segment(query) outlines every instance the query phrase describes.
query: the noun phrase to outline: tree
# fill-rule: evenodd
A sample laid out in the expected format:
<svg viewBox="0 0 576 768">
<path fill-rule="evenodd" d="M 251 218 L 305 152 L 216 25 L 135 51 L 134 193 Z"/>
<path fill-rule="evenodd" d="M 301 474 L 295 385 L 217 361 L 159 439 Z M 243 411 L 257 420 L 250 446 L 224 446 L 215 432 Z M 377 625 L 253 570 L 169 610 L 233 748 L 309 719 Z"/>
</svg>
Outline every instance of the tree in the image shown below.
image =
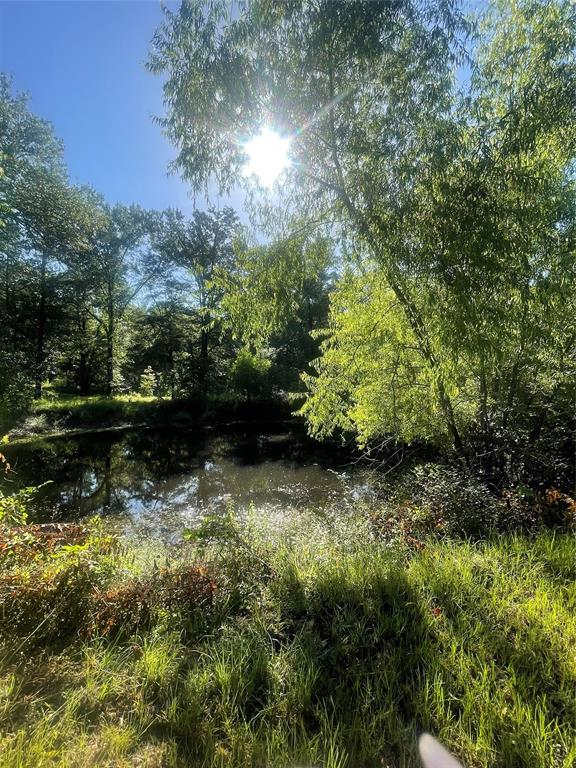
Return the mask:
<svg viewBox="0 0 576 768">
<path fill-rule="evenodd" d="M 225 207 L 220 211 L 213 209 L 206 211 L 195 210 L 191 218 L 187 221 L 180 211 L 170 210 L 164 214 L 162 230 L 158 240 L 158 248 L 165 258 L 177 267 L 185 269 L 193 280 L 193 303 L 198 313 L 200 325 L 199 382 L 205 394 L 210 364 L 209 352 L 211 331 L 214 323 L 214 313 L 221 295 L 220 289 L 214 281 L 216 269 L 229 269 L 234 259 L 233 240 L 239 225 L 237 216 L 231 208 Z"/>
<path fill-rule="evenodd" d="M 152 367 L 156 374 L 157 393 L 164 395 L 168 394 L 172 399 L 188 390 L 191 350 L 196 330 L 196 324 L 192 311 L 180 295 L 180 291 L 173 291 L 169 285 L 164 287 L 161 298 L 147 311 L 143 311 L 134 318 L 133 324 L 134 330 L 128 356 L 126 371 L 127 378 L 135 384 L 138 376 L 145 368 Z"/>
<path fill-rule="evenodd" d="M 78 190 L 69 186 L 61 159 L 61 149 L 45 122 L 29 114 L 24 97 L 11 98 L 6 91 L 7 83 L 2 80 L 2 120 L 6 131 L 2 149 L 7 173 L 2 180 L 2 189 L 6 205 L 6 210 L 2 237 L 5 262 L 5 310 L 9 315 L 10 297 L 10 284 L 15 252 L 25 253 L 28 259 L 38 257 L 36 344 L 34 374 L 35 397 L 40 397 L 45 370 L 45 341 L 52 273 L 65 258 L 65 253 L 71 250 L 82 251 L 91 226 L 90 214 Z"/>
<path fill-rule="evenodd" d="M 51 123 L 31 113 L 28 106 L 28 95 L 21 93 L 13 93 L 10 78 L 0 72 L 0 156 L 2 200 L 4 204 L 9 203 L 10 190 L 13 184 L 23 177 L 30 168 L 50 170 L 55 172 L 63 170 L 63 144 L 55 137 Z"/>
<path fill-rule="evenodd" d="M 151 366 L 147 366 L 141 374 L 139 384 L 139 391 L 141 395 L 148 397 L 154 396 L 157 385 L 157 377 L 155 371 Z"/>
<path fill-rule="evenodd" d="M 206 14 L 199 3 L 184 3 L 179 16 L 171 16 L 155 38 L 151 64 L 154 70 L 169 70 L 164 94 L 171 111 L 164 125 L 181 150 L 178 160 L 185 176 L 200 187 L 214 174 L 223 189 L 240 179 L 243 157 L 233 135 L 250 135 L 266 117 L 293 135 L 294 177 L 301 212 L 323 218 L 329 210 L 333 221 L 346 223 L 380 263 L 419 336 L 423 355 L 436 371 L 437 394 L 455 443 L 461 443 L 440 365 L 413 298 L 406 285 L 404 263 L 407 246 L 401 233 L 402 220 L 418 204 L 412 197 L 415 169 L 433 162 L 440 146 L 434 139 L 445 130 L 450 108 L 451 70 L 457 59 L 457 34 L 465 23 L 451 5 L 442 2 L 298 3 L 277 4 L 266 1 L 250 4 L 238 18 L 225 25 L 226 3 L 214 3 Z M 206 100 L 201 94 L 218 93 L 222 98 Z"/>
<path fill-rule="evenodd" d="M 222 289 L 219 311 L 224 325 L 232 335 L 254 354 L 266 353 L 269 358 L 274 357 L 275 366 L 270 370 L 270 375 L 282 389 L 292 390 L 298 387 L 300 373 L 318 353 L 318 344 L 309 334 L 325 324 L 328 303 L 329 269 L 332 255 L 327 240 L 319 238 L 311 240 L 301 237 L 277 241 L 267 246 L 244 247 L 239 241 L 236 246 L 236 256 L 232 268 L 218 268 L 214 282 Z"/>
<path fill-rule="evenodd" d="M 347 424 L 366 441 L 408 425 L 407 409 L 420 401 L 428 410 L 418 437 L 450 438 L 455 450 L 469 462 L 475 431 L 492 447 L 509 425 L 512 413 L 529 417 L 530 381 L 536 376 L 541 403 L 565 388 L 575 341 L 564 319 L 573 313 L 574 205 L 573 165 L 575 140 L 576 36 L 574 8 L 569 1 L 525 0 L 496 5 L 486 20 L 471 63 L 472 79 L 467 93 L 456 82 L 455 69 L 465 58 L 464 45 L 471 28 L 454 3 L 438 1 L 277 3 L 258 0 L 231 14 L 227 3 L 184 2 L 178 14 L 169 14 L 154 39 L 150 68 L 166 74 L 164 127 L 179 149 L 177 165 L 198 190 L 214 176 L 223 191 L 242 181 L 243 152 L 238 137 L 254 134 L 265 121 L 291 136 L 293 165 L 278 191 L 306 221 L 328 221 L 353 253 L 358 280 L 335 295 L 329 345 L 334 354 L 321 361 L 317 384 L 308 379 L 312 397 L 307 412 L 314 425 Z M 343 365 L 352 364 L 362 348 L 352 349 L 336 313 L 363 311 L 363 301 L 381 312 L 373 320 L 381 320 L 382 370 L 372 368 L 370 382 L 356 383 L 340 375 Z M 398 365 L 403 366 L 402 386 L 411 390 L 409 397 L 397 398 Z M 358 398 L 370 391 L 370 398 L 359 411 Z M 341 361 L 333 367 L 326 361 L 338 353 Z M 329 380 L 340 394 L 329 398 Z"/>
<path fill-rule="evenodd" d="M 103 205 L 105 220 L 95 233 L 90 245 L 91 262 L 94 270 L 92 274 L 94 309 L 91 316 L 102 330 L 105 346 L 106 369 L 105 394 L 111 396 L 115 388 L 116 356 L 119 328 L 132 302 L 154 283 L 162 275 L 165 265 L 161 254 L 154 246 L 160 219 L 159 215 L 136 206 L 117 205 L 112 207 Z"/>
<path fill-rule="evenodd" d="M 42 195 L 58 195 L 64 182 L 61 143 L 55 138 L 51 125 L 29 112 L 27 95 L 12 92 L 10 79 L 0 72 L 0 253 L 2 260 L 3 301 L 0 306 L 0 320 L 5 331 L 2 352 L 5 371 L 0 384 L 0 403 L 6 396 L 10 403 L 7 409 L 14 413 L 26 404 L 30 367 L 27 363 L 29 338 L 27 318 L 33 306 L 37 306 L 35 328 L 36 344 L 35 383 L 37 395 L 41 387 L 46 319 L 47 266 L 48 254 L 41 258 L 43 268 L 38 287 L 39 297 L 33 295 L 32 289 L 36 281 L 36 275 L 29 262 L 29 251 L 41 246 L 42 232 L 50 239 L 48 231 L 57 229 L 55 199 L 44 199 Z"/>
<path fill-rule="evenodd" d="M 31 168 L 15 185 L 11 202 L 13 218 L 21 228 L 30 251 L 39 255 L 39 274 L 34 385 L 36 399 L 41 396 L 45 369 L 45 343 L 51 275 L 51 270 L 58 269 L 58 264 L 64 264 L 70 252 L 81 253 L 89 249 L 89 237 L 95 225 L 90 208 L 86 206 L 81 191 L 69 186 L 66 180 L 60 173 L 48 170 Z"/>
</svg>

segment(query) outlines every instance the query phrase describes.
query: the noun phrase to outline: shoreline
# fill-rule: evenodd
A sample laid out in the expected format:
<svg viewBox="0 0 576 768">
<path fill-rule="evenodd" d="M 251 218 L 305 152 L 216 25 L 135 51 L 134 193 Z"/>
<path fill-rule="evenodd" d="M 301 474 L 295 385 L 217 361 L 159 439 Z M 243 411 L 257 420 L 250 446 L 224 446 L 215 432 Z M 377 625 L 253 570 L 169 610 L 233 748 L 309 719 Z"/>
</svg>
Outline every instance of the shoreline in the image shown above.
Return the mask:
<svg viewBox="0 0 576 768">
<path fill-rule="evenodd" d="M 280 427 L 304 429 L 304 422 L 292 411 L 292 406 L 284 400 L 244 401 L 223 401 L 219 403 L 196 400 L 128 400 L 94 396 L 89 398 L 42 403 L 26 421 L 6 433 L 0 447 L 21 446 L 35 442 L 93 434 L 100 434 L 153 428 L 202 429 L 226 429 L 242 427 L 267 429 Z"/>
</svg>

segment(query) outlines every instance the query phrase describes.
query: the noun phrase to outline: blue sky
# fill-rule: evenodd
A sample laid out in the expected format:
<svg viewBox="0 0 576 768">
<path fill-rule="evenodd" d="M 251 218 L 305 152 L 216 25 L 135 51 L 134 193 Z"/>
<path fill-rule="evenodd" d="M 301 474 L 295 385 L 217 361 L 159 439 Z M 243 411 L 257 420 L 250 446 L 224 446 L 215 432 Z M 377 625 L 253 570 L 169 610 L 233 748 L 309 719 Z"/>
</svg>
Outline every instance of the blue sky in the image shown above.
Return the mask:
<svg viewBox="0 0 576 768">
<path fill-rule="evenodd" d="M 163 17 L 159 0 L 116 0 L 112 2 L 88 0 L 56 1 L 0 0 L 0 69 L 13 75 L 15 89 L 29 92 L 32 111 L 52 122 L 56 133 L 64 141 L 66 160 L 72 181 L 91 184 L 111 202 L 137 203 L 152 208 L 179 207 L 187 213 L 194 207 L 186 186 L 177 176 L 167 177 L 167 167 L 175 152 L 151 117 L 162 113 L 162 81 L 145 70 L 150 39 Z"/>
</svg>

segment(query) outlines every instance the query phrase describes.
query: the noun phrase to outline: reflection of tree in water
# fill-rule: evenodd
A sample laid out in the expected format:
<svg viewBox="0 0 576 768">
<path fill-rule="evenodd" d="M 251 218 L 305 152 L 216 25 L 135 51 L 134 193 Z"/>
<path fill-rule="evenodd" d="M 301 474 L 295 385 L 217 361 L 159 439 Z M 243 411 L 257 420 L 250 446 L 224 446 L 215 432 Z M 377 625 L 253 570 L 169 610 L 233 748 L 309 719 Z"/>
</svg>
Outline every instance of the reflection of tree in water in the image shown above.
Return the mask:
<svg viewBox="0 0 576 768">
<path fill-rule="evenodd" d="M 116 515 L 126 515 L 136 507 L 148 507 L 163 500 L 162 481 L 179 474 L 192 471 L 199 463 L 196 459 L 198 439 L 184 440 L 176 435 L 154 432 L 134 433 L 94 440 L 87 444 L 83 441 L 77 441 L 76 450 L 68 450 L 64 473 L 58 473 L 59 483 L 60 505 L 64 512 L 79 510 L 83 516 L 99 512 Z"/>
<path fill-rule="evenodd" d="M 18 467 L 18 482 L 23 485 L 50 480 L 54 482 L 41 490 L 36 507 L 36 519 L 66 520 L 99 514 L 109 517 L 115 524 L 140 536 L 170 539 L 210 510 L 224 509 L 231 500 L 238 510 L 247 509 L 252 503 L 261 515 L 314 506 L 321 509 L 336 503 L 340 504 L 351 490 L 350 478 L 322 467 L 302 441 L 288 434 L 280 435 L 239 434 L 219 435 L 210 432 L 184 433 L 173 430 L 147 430 L 96 434 L 50 441 L 21 448 L 15 457 L 9 457 Z M 354 479 L 356 490 L 361 484 Z"/>
<path fill-rule="evenodd" d="M 176 432 L 150 431 L 92 435 L 43 442 L 17 450 L 13 460 L 16 471 L 14 478 L 17 485 L 50 483 L 39 492 L 35 508 L 38 517 L 63 519 L 99 513 L 119 515 L 126 513 L 136 504 L 146 506 L 163 501 L 162 481 L 202 468 L 205 461 L 205 437 L 199 434 L 183 435 Z"/>
</svg>

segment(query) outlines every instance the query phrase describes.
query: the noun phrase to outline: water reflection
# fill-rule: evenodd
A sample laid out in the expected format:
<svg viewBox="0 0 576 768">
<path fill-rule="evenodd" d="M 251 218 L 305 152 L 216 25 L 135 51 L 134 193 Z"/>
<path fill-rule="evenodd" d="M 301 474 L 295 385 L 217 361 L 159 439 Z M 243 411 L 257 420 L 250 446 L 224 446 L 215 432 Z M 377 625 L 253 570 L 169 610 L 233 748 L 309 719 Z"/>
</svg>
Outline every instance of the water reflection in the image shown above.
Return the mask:
<svg viewBox="0 0 576 768">
<path fill-rule="evenodd" d="M 301 436 L 290 433 L 273 435 L 244 434 L 182 433 L 166 430 L 95 434 L 48 441 L 9 451 L 19 485 L 53 481 L 40 491 L 34 509 L 35 519 L 64 521 L 96 514 L 105 515 L 126 534 L 169 540 L 179 536 L 184 527 L 191 525 L 207 512 L 225 508 L 231 502 L 240 512 L 253 506 L 257 514 L 298 513 L 299 509 L 313 507 L 321 511 L 329 507 L 345 508 L 359 498 L 371 493 L 371 484 L 365 473 L 338 466 L 335 456 Z"/>
</svg>

